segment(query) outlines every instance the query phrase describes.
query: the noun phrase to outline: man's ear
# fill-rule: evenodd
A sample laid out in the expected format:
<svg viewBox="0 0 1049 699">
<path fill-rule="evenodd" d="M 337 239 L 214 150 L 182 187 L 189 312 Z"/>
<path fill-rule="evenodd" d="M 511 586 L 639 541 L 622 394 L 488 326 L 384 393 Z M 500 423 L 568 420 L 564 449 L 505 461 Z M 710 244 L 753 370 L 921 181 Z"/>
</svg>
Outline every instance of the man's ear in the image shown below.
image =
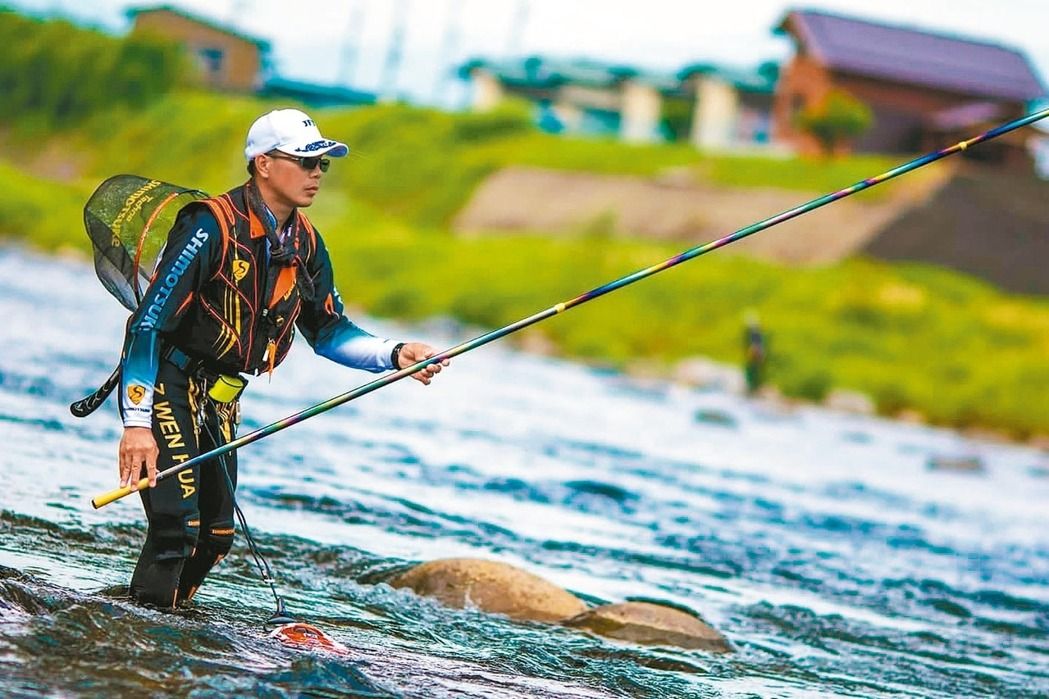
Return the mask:
<svg viewBox="0 0 1049 699">
<path fill-rule="evenodd" d="M 266 180 L 270 175 L 269 171 L 273 160 L 263 154 L 261 155 L 255 156 L 254 161 L 255 169 L 258 176 Z"/>
</svg>

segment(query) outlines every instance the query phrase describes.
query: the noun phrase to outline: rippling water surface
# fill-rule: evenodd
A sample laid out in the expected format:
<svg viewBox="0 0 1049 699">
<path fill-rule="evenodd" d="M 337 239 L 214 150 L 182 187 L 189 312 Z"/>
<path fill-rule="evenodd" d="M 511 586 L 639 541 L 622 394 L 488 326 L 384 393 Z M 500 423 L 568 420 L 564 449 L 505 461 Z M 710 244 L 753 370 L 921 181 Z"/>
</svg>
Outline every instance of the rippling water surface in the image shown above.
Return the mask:
<svg viewBox="0 0 1049 699">
<path fill-rule="evenodd" d="M 273 604 L 241 543 L 209 579 L 192 608 L 172 616 L 136 607 L 122 595 L 145 531 L 140 506 L 131 498 L 95 512 L 88 499 L 116 485 L 115 451 L 120 429 L 112 402 L 85 421 L 71 418 L 66 407 L 107 376 L 117 357 L 124 315 L 84 265 L 0 248 L 0 444 L 0 695 L 118 696 L 182 695 L 481 697 L 1049 696 L 1049 467 L 1037 451 L 967 442 L 950 433 L 806 409 L 785 413 L 728 395 L 635 381 L 565 362 L 522 355 L 494 345 L 463 356 L 430 388 L 404 381 L 243 449 L 239 499 L 293 612 L 323 626 L 354 651 L 348 660 L 283 649 L 264 635 Z M 381 582 L 385 574 L 413 563 L 448 556 L 484 557 L 519 565 L 595 602 L 657 598 L 694 609 L 728 637 L 738 652 L 727 655 L 625 644 L 554 626 L 518 623 L 476 611 L 452 610 Z M 246 431 L 361 384 L 370 376 L 327 364 L 301 346 L 274 379 L 255 379 L 244 401 Z M 417 336 L 445 346 L 466 338 L 439 323 L 408 330 L 364 322 L 379 334 Z M 988 466 L 982 475 L 928 470 L 930 456 L 977 454 Z M 696 420 L 703 410 L 726 419 Z"/>
</svg>

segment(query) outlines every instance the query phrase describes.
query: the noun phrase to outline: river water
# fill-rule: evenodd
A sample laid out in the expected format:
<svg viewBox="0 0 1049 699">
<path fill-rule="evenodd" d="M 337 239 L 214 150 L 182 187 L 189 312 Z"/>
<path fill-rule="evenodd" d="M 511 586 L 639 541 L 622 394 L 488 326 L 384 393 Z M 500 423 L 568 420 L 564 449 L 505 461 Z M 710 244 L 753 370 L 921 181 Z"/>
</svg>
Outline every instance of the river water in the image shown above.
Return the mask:
<svg viewBox="0 0 1049 699">
<path fill-rule="evenodd" d="M 264 634 L 273 603 L 240 539 L 186 611 L 171 615 L 136 607 L 122 595 L 144 533 L 141 509 L 134 497 L 94 512 L 88 499 L 116 485 L 115 450 L 120 430 L 112 401 L 86 420 L 71 418 L 66 407 L 107 376 L 117 356 L 125 313 L 97 284 L 90 266 L 0 247 L 0 444 L 0 696 L 101 696 L 707 697 L 1049 696 L 1049 468 L 1036 450 L 970 442 L 949 432 L 805 408 L 785 411 L 724 394 L 646 382 L 492 345 L 460 357 L 430 388 L 405 380 L 243 449 L 238 497 L 292 611 L 322 626 L 353 650 L 348 660 L 282 648 Z M 453 610 L 381 582 L 385 574 L 413 563 L 448 556 L 482 557 L 519 565 L 597 603 L 640 597 L 694 608 L 735 645 L 731 655 L 630 645 L 555 626 L 521 623 L 473 610 Z M 255 378 L 244 401 L 243 433 L 363 383 L 371 376 L 325 363 L 302 345 L 272 379 Z M 420 337 L 444 347 L 467 338 L 453 326 L 436 322 L 406 330 L 375 321 L 360 322 L 380 335 Z M 930 457 L 977 456 L 987 465 L 983 474 L 929 470 Z"/>
</svg>

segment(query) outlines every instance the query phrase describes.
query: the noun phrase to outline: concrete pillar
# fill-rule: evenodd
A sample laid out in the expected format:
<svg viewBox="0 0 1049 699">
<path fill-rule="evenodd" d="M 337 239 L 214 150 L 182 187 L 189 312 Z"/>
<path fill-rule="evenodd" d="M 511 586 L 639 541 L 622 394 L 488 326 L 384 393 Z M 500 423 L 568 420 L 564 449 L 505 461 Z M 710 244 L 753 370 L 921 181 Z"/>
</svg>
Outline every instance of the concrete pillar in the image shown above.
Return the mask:
<svg viewBox="0 0 1049 699">
<path fill-rule="evenodd" d="M 620 136 L 626 142 L 651 142 L 659 139 L 659 129 L 662 107 L 662 97 L 657 89 L 634 80 L 627 80 L 622 83 L 621 94 L 621 111 Z"/>
<path fill-rule="evenodd" d="M 696 101 L 692 123 L 690 140 L 699 149 L 729 149 L 734 143 L 736 121 L 739 110 L 738 94 L 733 86 L 713 76 L 700 76 L 696 82 Z"/>
<path fill-rule="evenodd" d="M 1033 135 L 1028 140 L 1028 147 L 1035 161 L 1035 169 L 1038 176 L 1045 180 L 1049 180 L 1049 134 L 1044 134 L 1040 135 Z M 1033 133 L 1039 134 L 1038 130 Z"/>
<path fill-rule="evenodd" d="M 557 101 L 552 108 L 554 113 L 564 126 L 566 131 L 573 132 L 578 131 L 581 127 L 582 123 L 583 113 L 581 109 L 575 105 L 565 101 Z"/>
<path fill-rule="evenodd" d="M 473 70 L 471 74 L 474 89 L 472 103 L 472 110 L 477 111 L 487 111 L 493 109 L 504 99 L 505 93 L 502 85 L 496 76 L 486 70 L 478 68 Z"/>
</svg>

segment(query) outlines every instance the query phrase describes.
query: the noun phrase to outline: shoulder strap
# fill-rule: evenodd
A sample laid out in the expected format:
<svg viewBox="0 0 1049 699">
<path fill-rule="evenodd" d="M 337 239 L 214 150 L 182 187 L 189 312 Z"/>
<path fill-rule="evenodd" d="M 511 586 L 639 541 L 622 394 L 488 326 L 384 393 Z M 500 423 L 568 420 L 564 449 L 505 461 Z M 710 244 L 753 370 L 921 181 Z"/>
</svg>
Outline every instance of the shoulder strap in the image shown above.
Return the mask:
<svg viewBox="0 0 1049 699">
<path fill-rule="evenodd" d="M 225 267 L 229 244 L 231 226 L 235 226 L 235 210 L 227 194 L 218 196 L 203 200 L 200 203 L 208 207 L 219 225 L 222 238 L 222 256 L 221 261 L 211 279 L 215 279 Z"/>
</svg>

